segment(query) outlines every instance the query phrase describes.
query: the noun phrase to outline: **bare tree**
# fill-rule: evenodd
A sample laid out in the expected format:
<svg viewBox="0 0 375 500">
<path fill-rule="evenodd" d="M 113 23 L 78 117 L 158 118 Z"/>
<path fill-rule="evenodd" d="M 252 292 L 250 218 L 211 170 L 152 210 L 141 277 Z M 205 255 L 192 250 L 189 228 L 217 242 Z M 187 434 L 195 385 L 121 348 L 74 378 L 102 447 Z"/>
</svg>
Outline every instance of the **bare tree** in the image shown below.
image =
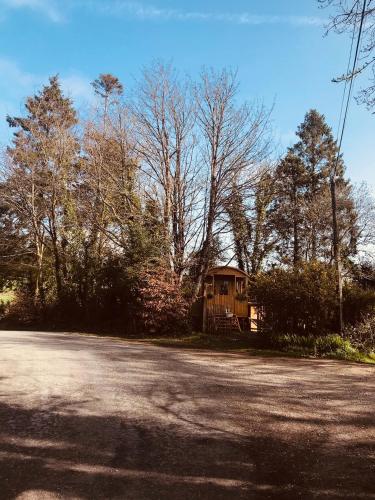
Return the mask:
<svg viewBox="0 0 375 500">
<path fill-rule="evenodd" d="M 352 194 L 355 210 L 355 219 L 353 222 L 356 228 L 356 249 L 360 259 L 364 259 L 371 260 L 375 259 L 375 201 L 374 196 L 369 188 L 364 182 L 359 185 L 353 187 Z"/>
<path fill-rule="evenodd" d="M 101 258 L 105 241 L 109 240 L 119 248 L 123 250 L 127 247 L 129 226 L 139 214 L 139 203 L 137 188 L 138 162 L 133 135 L 131 119 L 128 109 L 122 99 L 122 85 L 116 77 L 106 74 L 101 76 L 92 83 L 96 93 L 101 98 L 94 117 L 86 122 L 83 141 L 85 157 L 84 166 L 86 184 L 88 188 L 88 195 L 86 199 L 90 206 L 92 228 L 89 245 L 94 247 L 97 258 Z"/>
<path fill-rule="evenodd" d="M 213 245 L 216 226 L 225 212 L 228 199 L 233 195 L 233 185 L 241 196 L 246 199 L 246 192 L 255 182 L 257 177 L 259 164 L 268 155 L 270 143 L 268 133 L 269 113 L 263 105 L 256 105 L 245 104 L 240 106 L 236 106 L 237 85 L 236 74 L 225 70 L 218 72 L 211 70 L 202 73 L 200 82 L 195 89 L 196 98 L 198 123 L 202 137 L 203 161 L 207 174 L 208 181 L 206 218 L 201 250 L 199 253 L 198 276 L 195 293 L 197 296 L 210 261 L 210 255 Z"/>
<path fill-rule="evenodd" d="M 196 219 L 195 210 L 199 194 L 196 152 L 196 139 L 194 134 L 195 112 L 189 83 L 185 81 L 179 82 L 177 73 L 170 66 L 156 63 L 151 68 L 144 70 L 142 82 L 138 86 L 133 112 L 137 127 L 137 149 L 141 159 L 146 183 L 151 187 L 145 192 L 150 196 L 156 193 L 163 213 L 165 246 L 167 259 L 178 280 L 182 278 L 188 260 L 187 250 L 193 238 L 192 232 Z"/>
</svg>

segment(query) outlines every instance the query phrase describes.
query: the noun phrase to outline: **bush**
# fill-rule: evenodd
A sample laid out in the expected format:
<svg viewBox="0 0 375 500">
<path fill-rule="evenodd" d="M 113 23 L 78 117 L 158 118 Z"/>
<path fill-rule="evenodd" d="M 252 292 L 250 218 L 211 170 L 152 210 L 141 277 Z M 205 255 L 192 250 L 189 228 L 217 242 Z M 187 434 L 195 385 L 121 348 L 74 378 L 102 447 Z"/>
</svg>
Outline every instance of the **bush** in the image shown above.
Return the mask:
<svg viewBox="0 0 375 500">
<path fill-rule="evenodd" d="M 375 352 L 375 315 L 373 314 L 368 316 L 354 326 L 346 328 L 345 334 L 348 339 L 353 346 L 359 350 L 366 353 Z"/>
<path fill-rule="evenodd" d="M 265 312 L 265 329 L 283 334 L 311 335 L 317 335 L 334 331 L 336 322 L 336 316 L 338 308 L 335 284 L 335 271 L 331 266 L 316 262 L 311 264 L 304 264 L 295 269 L 290 270 L 284 269 L 275 269 L 259 275 L 254 279 L 250 293 L 255 296 L 258 303 L 264 306 Z"/>
<path fill-rule="evenodd" d="M 341 336 L 337 335 L 329 335 L 325 336 L 316 338 L 316 344 L 315 342 L 316 351 L 320 354 L 324 354 L 336 351 L 340 349 L 346 350 L 349 347 L 346 342 Z"/>
<path fill-rule="evenodd" d="M 312 354 L 324 355 L 325 354 L 334 352 L 340 349 L 345 350 L 349 348 L 350 343 L 338 335 L 315 336 L 309 335 L 283 334 L 285 335 L 273 335 L 269 336 L 269 343 L 271 347 L 288 351 L 299 351 Z"/>
<path fill-rule="evenodd" d="M 260 274 L 254 278 L 250 292 L 265 309 L 265 329 L 283 334 L 312 335 L 328 334 L 337 331 L 338 321 L 338 302 L 335 283 L 336 279 L 335 269 L 331 266 L 323 263 L 316 262 L 301 264 L 297 269 L 274 269 Z M 365 314 L 373 312 L 375 308 L 375 291 L 371 289 L 365 289 L 352 282 L 346 282 L 343 293 L 344 305 L 344 318 L 346 323 L 354 324 Z"/>
<path fill-rule="evenodd" d="M 19 290 L 15 299 L 8 305 L 4 311 L 5 313 L 4 318 L 6 322 L 23 325 L 30 325 L 36 321 L 40 313 L 40 311 L 35 307 L 32 296 L 25 290 Z"/>
<path fill-rule="evenodd" d="M 137 288 L 135 291 L 137 298 L 137 322 L 141 331 L 146 334 L 171 335 L 175 335 L 186 334 L 189 329 L 189 304 L 182 294 L 180 286 L 174 281 L 171 273 L 164 269 L 160 268 L 142 272 L 140 275 Z"/>
<path fill-rule="evenodd" d="M 350 283 L 345 286 L 343 291 L 344 307 L 344 319 L 346 323 L 353 325 L 361 321 L 363 317 L 373 314 L 375 310 L 375 290 L 368 288 L 363 288 L 355 283 Z"/>
</svg>

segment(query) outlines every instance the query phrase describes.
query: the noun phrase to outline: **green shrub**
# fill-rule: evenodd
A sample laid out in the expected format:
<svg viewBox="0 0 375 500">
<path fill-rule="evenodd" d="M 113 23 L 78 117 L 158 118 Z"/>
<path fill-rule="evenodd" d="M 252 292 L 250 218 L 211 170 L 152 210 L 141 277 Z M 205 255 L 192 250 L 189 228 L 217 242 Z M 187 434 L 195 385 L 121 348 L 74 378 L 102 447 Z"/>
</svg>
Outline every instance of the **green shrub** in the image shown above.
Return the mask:
<svg viewBox="0 0 375 500">
<path fill-rule="evenodd" d="M 278 332 L 282 334 L 295 334 L 303 336 L 311 334 L 317 335 L 334 331 L 337 320 L 336 314 L 338 309 L 337 296 L 335 286 L 335 271 L 333 267 L 316 262 L 311 264 L 304 264 L 295 269 L 273 269 L 268 272 L 260 274 L 254 278 L 250 292 L 256 299 L 258 303 L 263 305 L 265 310 L 265 326 L 269 331 Z"/>
<path fill-rule="evenodd" d="M 353 349 L 349 341 L 344 339 L 338 335 L 315 336 L 311 335 L 306 336 L 293 334 L 285 334 L 281 335 L 272 335 L 268 337 L 268 345 L 273 348 L 288 351 L 295 351 L 302 352 L 309 354 L 323 355 L 339 351 L 340 350 L 344 352 L 352 352 Z"/>
<path fill-rule="evenodd" d="M 344 340 L 341 336 L 337 335 L 329 335 L 325 336 L 316 338 L 316 344 L 315 342 L 316 349 L 319 354 L 324 354 L 336 351 L 340 349 L 346 350 L 351 344 Z"/>
<path fill-rule="evenodd" d="M 252 282 L 250 292 L 251 296 L 255 297 L 258 303 L 264 306 L 265 314 L 264 325 L 267 330 L 284 334 L 311 335 L 325 335 L 337 331 L 338 321 L 338 303 L 335 283 L 336 276 L 334 267 L 320 262 L 302 264 L 296 269 L 274 269 L 256 276 Z M 355 323 L 365 314 L 369 314 L 375 310 L 375 290 L 362 288 L 357 283 L 347 282 L 343 290 L 344 306 L 344 318 L 347 323 Z"/>
</svg>

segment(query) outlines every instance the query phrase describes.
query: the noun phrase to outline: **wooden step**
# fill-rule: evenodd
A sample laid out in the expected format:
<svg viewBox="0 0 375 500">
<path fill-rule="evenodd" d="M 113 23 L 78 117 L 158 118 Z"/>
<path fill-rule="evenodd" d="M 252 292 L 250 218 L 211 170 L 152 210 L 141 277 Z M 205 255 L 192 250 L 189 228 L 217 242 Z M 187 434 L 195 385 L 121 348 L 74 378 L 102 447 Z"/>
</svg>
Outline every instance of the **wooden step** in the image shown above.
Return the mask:
<svg viewBox="0 0 375 500">
<path fill-rule="evenodd" d="M 212 322 L 213 330 L 217 332 L 224 332 L 237 331 L 242 332 L 239 321 L 237 316 L 228 317 L 225 315 L 214 315 L 212 318 Z"/>
</svg>

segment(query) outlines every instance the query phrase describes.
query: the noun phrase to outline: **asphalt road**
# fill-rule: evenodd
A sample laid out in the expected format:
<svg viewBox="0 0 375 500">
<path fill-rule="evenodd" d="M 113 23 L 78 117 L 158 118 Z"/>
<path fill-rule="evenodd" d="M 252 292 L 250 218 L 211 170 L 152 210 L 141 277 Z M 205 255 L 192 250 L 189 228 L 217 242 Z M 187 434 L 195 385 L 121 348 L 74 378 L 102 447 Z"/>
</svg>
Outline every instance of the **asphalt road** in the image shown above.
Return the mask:
<svg viewBox="0 0 375 500">
<path fill-rule="evenodd" d="M 166 500 L 280 498 L 375 498 L 374 435 L 374 367 L 323 360 L 272 358 L 162 348 L 146 344 L 72 334 L 1 331 L 0 336 L 0 499 L 157 499 Z"/>
</svg>

